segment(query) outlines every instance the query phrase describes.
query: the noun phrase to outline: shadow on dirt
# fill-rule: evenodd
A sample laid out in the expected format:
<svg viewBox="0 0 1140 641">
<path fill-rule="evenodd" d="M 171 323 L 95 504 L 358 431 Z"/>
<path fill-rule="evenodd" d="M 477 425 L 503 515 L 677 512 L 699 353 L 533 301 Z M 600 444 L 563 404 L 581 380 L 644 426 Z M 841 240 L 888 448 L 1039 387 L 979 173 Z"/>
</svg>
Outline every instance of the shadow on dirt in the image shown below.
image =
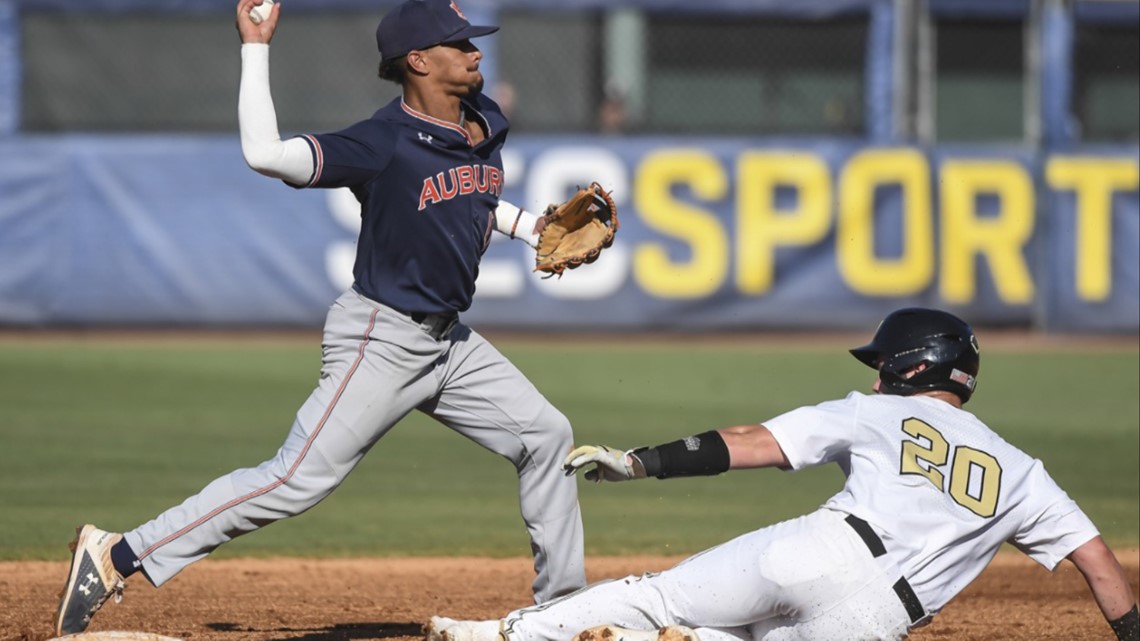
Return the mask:
<svg viewBox="0 0 1140 641">
<path fill-rule="evenodd" d="M 221 632 L 261 632 L 266 634 L 267 641 L 350 641 L 366 639 L 411 638 L 419 638 L 423 635 L 421 623 L 376 622 L 372 623 L 342 623 L 323 628 L 310 629 L 300 628 L 279 628 L 260 630 L 238 624 L 218 622 L 205 624 L 209 629 Z M 281 632 L 284 636 L 277 637 L 272 634 Z"/>
</svg>

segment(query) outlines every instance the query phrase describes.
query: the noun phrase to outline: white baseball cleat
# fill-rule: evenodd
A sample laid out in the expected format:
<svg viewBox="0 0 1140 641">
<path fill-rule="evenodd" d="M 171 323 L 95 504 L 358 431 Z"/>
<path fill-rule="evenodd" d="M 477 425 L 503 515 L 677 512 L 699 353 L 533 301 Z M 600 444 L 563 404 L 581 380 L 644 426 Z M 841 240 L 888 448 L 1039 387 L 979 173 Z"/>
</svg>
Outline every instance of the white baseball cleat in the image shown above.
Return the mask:
<svg viewBox="0 0 1140 641">
<path fill-rule="evenodd" d="M 110 597 L 115 596 L 116 602 L 120 602 L 125 585 L 122 578 L 113 566 L 110 550 L 122 538 L 121 534 L 102 531 L 88 524 L 77 530 L 77 538 L 70 546 L 74 553 L 68 579 L 61 597 L 55 623 L 55 633 L 60 636 L 82 632 L 86 629 L 94 615 Z"/>
<path fill-rule="evenodd" d="M 457 621 L 446 617 L 432 616 L 429 622 L 423 627 L 424 641 L 443 641 L 442 633 L 444 629 L 454 625 Z"/>
<path fill-rule="evenodd" d="M 473 621 L 455 620 L 445 617 L 433 616 L 424 629 L 425 641 L 500 641 L 500 633 L 502 629 L 502 620 Z"/>
<path fill-rule="evenodd" d="M 572 641 L 701 641 L 695 631 L 685 626 L 675 625 L 667 626 L 658 630 L 634 630 L 612 625 L 603 625 L 584 630 L 574 637 Z"/>
</svg>

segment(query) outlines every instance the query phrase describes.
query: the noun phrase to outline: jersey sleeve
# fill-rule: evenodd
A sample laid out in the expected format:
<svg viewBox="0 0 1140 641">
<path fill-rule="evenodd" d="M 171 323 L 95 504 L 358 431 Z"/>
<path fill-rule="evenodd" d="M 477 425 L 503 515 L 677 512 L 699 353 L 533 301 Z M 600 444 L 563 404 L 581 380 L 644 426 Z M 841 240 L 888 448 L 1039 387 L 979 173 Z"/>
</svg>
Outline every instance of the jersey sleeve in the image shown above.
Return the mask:
<svg viewBox="0 0 1140 641">
<path fill-rule="evenodd" d="M 1026 480 L 1027 494 L 1040 499 L 1028 513 L 1020 528 L 1010 540 L 1013 545 L 1047 569 L 1052 570 L 1073 551 L 1099 534 L 1097 528 L 1075 502 L 1049 476 L 1040 461 L 1036 461 Z"/>
<path fill-rule="evenodd" d="M 382 121 L 371 120 L 358 123 L 338 132 L 321 134 L 305 134 L 299 137 L 308 143 L 313 157 L 314 171 L 307 183 L 290 185 L 298 188 L 313 187 L 329 188 L 358 186 L 370 182 L 385 169 L 392 158 L 397 134 L 391 128 L 384 126 Z"/>
<path fill-rule="evenodd" d="M 856 428 L 858 412 L 858 395 L 853 393 L 843 400 L 830 401 L 813 406 L 801 407 L 763 422 L 776 439 L 794 470 L 830 462 L 847 453 L 858 436 Z"/>
</svg>

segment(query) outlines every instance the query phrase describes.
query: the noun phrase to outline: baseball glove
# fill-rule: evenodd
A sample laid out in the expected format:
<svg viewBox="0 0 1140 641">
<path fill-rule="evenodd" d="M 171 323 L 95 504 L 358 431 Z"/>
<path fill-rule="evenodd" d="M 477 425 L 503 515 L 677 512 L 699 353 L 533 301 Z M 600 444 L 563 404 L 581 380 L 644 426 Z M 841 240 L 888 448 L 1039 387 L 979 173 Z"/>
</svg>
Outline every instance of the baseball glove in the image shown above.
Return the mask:
<svg viewBox="0 0 1140 641">
<path fill-rule="evenodd" d="M 611 197 L 596 181 L 588 187 L 580 189 L 564 203 L 550 205 L 543 214 L 545 224 L 539 236 L 536 249 L 536 271 L 546 272 L 550 276 L 556 275 L 560 277 L 566 269 L 573 269 L 583 264 L 595 262 L 602 250 L 611 246 L 619 226 L 616 207 Z"/>
</svg>

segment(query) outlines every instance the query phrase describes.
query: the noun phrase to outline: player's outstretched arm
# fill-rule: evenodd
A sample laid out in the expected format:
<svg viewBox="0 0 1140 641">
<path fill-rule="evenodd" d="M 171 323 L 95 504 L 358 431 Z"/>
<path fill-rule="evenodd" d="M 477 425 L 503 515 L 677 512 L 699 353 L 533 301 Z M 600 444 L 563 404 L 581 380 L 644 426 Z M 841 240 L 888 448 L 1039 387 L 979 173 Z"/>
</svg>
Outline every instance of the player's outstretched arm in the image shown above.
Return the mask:
<svg viewBox="0 0 1140 641">
<path fill-rule="evenodd" d="M 1121 641 L 1138 641 L 1140 637 L 1140 622 L 1138 618 L 1137 604 L 1126 575 L 1114 554 L 1101 537 L 1097 536 L 1076 549 L 1068 557 L 1083 575 L 1100 609 Z"/>
<path fill-rule="evenodd" d="M 731 469 L 770 467 L 789 468 L 790 464 L 775 438 L 764 425 L 744 425 L 699 434 L 653 447 L 644 447 L 625 451 L 602 445 L 579 446 L 566 457 L 563 468 L 568 475 L 588 467 L 585 477 L 596 482 L 631 480 L 650 477 L 663 478 L 716 475 Z"/>
<path fill-rule="evenodd" d="M 790 463 L 775 437 L 771 433 L 766 426 L 759 424 L 730 427 L 719 431 L 727 446 L 730 457 L 730 469 L 740 469 L 774 467 L 785 469 L 790 468 Z"/>
<path fill-rule="evenodd" d="M 729 469 L 729 454 L 726 444 L 718 432 L 711 431 L 653 447 L 645 447 L 624 451 L 604 446 L 587 445 L 578 447 L 569 454 L 564 461 L 563 468 L 568 476 L 589 465 L 595 465 L 584 476 L 589 480 L 600 481 L 621 481 L 652 477 L 661 479 L 684 476 L 705 476 L 719 474 Z"/>
</svg>

